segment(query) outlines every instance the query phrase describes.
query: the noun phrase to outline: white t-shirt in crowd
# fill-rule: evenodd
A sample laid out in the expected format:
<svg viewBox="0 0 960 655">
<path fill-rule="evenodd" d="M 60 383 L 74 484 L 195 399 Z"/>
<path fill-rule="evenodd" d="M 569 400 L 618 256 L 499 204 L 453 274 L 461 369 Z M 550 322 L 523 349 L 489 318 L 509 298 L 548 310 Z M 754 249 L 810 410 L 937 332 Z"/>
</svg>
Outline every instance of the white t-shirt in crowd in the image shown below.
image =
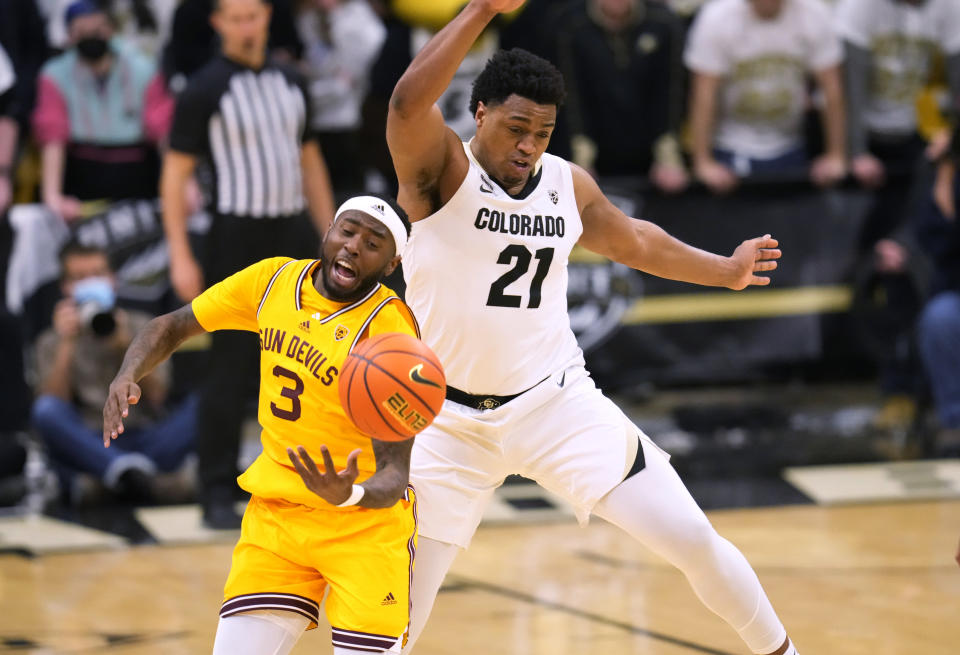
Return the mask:
<svg viewBox="0 0 960 655">
<path fill-rule="evenodd" d="M 822 0 L 784 0 L 782 10 L 776 18 L 767 20 L 756 15 L 749 0 L 710 0 L 700 11 L 691 29 L 685 53 L 685 63 L 691 71 L 724 77 L 718 104 L 714 146 L 752 158 L 769 159 L 782 155 L 802 145 L 802 121 L 807 102 L 807 74 L 812 71 L 821 71 L 839 64 L 843 56 L 841 42 L 835 33 L 829 8 Z"/>
<path fill-rule="evenodd" d="M 836 19 L 839 32 L 846 41 L 872 52 L 872 69 L 870 73 L 869 99 L 864 118 L 869 129 L 879 133 L 897 135 L 912 133 L 916 127 L 915 97 L 928 80 L 936 52 L 952 56 L 960 51 L 960 0 L 928 0 L 917 6 L 901 0 L 839 0 L 836 9 Z"/>
<path fill-rule="evenodd" d="M 12 64 L 4 49 L 0 45 L 0 94 L 3 94 L 13 86 L 16 80 L 15 72 Z"/>
</svg>

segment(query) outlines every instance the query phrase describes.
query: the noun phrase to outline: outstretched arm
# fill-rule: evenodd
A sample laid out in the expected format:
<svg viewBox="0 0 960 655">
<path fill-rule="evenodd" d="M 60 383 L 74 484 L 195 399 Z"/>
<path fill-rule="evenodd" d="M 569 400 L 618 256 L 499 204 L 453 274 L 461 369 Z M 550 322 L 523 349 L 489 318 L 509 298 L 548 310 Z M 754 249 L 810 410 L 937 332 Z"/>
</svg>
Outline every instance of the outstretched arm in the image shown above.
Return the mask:
<svg viewBox="0 0 960 655">
<path fill-rule="evenodd" d="M 729 258 L 697 249 L 671 236 L 655 224 L 627 216 L 609 201 L 586 171 L 573 165 L 575 192 L 584 227 L 579 243 L 584 247 L 615 261 L 659 277 L 708 286 L 724 287 L 739 290 L 751 285 L 768 285 L 770 278 L 757 273 L 775 270 L 780 253 L 778 242 L 769 235 L 744 241 Z"/>
<path fill-rule="evenodd" d="M 372 439 L 377 471 L 360 485 L 365 490 L 357 505 L 367 508 L 389 508 L 399 501 L 408 483 L 410 459 L 413 439 L 398 442 L 386 442 Z M 346 502 L 351 496 L 353 484 L 358 475 L 357 460 L 360 450 L 355 450 L 348 455 L 346 469 L 337 472 L 327 447 L 323 444 L 320 448 L 324 467 L 322 472 L 303 446 L 299 446 L 296 452 L 288 448 L 288 457 L 308 488 L 329 503 L 336 505 Z"/>
<path fill-rule="evenodd" d="M 104 418 L 103 431 L 104 446 L 109 447 L 110 439 L 115 439 L 124 432 L 123 419 L 129 414 L 129 405 L 138 403 L 142 391 L 137 383 L 161 362 L 167 359 L 185 339 L 205 331 L 194 315 L 192 306 L 188 304 L 173 312 L 154 318 L 137 333 L 127 350 L 120 369 L 110 385 L 103 413 Z"/>
<path fill-rule="evenodd" d="M 499 13 L 513 10 L 522 5 L 525 0 L 473 0 L 429 42 L 416 56 L 395 87 L 390 100 L 387 119 L 387 140 L 400 186 L 399 200 L 410 215 L 411 220 L 419 220 L 439 208 L 429 206 L 428 196 L 437 197 L 437 186 L 445 172 L 457 187 L 466 173 L 468 164 L 459 139 L 454 132 L 445 126 L 440 109 L 434 105 L 450 83 L 465 56 L 492 19 Z"/>
</svg>

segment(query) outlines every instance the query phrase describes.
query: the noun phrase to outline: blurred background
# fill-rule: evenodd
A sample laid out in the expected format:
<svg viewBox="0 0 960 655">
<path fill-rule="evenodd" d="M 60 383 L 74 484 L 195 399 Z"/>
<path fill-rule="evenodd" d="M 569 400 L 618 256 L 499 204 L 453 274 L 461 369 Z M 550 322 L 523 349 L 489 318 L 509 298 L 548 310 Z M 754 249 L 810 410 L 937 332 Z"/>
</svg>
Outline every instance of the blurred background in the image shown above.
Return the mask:
<svg viewBox="0 0 960 655">
<path fill-rule="evenodd" d="M 781 476 L 788 467 L 946 458 L 960 455 L 960 230 L 957 226 L 954 128 L 960 93 L 960 2 L 938 0 L 530 0 L 521 10 L 496 22 L 470 53 L 440 104 L 449 126 L 468 140 L 474 127 L 468 108 L 471 81 L 495 48 L 524 47 L 550 60 L 562 70 L 569 90 L 549 150 L 586 168 L 626 214 L 656 222 L 674 235 L 702 249 L 728 254 L 743 240 L 769 233 L 779 239 L 784 255 L 770 286 L 739 293 L 674 284 L 577 250 L 570 264 L 569 304 L 572 324 L 598 383 L 667 451 L 697 499 L 707 508 L 811 501 Z M 209 339 L 189 343 L 147 382 L 134 437 L 105 455 L 99 437 L 99 411 L 127 343 L 145 320 L 191 300 L 171 282 L 170 226 L 165 232 L 161 174 L 186 141 L 179 131 L 192 121 L 205 129 L 194 86 L 237 32 L 210 26 L 213 0 L 0 0 L 0 503 L 9 514 L 48 514 L 149 541 L 127 508 L 202 502 L 207 528 L 235 527 L 198 485 L 197 416 L 211 362 Z M 322 172 L 334 202 L 361 192 L 394 194 L 396 185 L 384 138 L 387 104 L 394 85 L 420 47 L 462 7 L 463 0 L 220 0 L 218 12 L 241 18 L 251 5 L 270 4 L 267 59 L 299 80 L 309 108 L 301 139 L 319 143 Z M 176 202 L 185 209 L 189 246 L 199 259 L 227 242 L 210 234 L 223 207 L 215 201 L 217 153 L 201 145 Z M 240 467 L 256 456 L 255 396 L 247 393 L 236 453 Z"/>
</svg>

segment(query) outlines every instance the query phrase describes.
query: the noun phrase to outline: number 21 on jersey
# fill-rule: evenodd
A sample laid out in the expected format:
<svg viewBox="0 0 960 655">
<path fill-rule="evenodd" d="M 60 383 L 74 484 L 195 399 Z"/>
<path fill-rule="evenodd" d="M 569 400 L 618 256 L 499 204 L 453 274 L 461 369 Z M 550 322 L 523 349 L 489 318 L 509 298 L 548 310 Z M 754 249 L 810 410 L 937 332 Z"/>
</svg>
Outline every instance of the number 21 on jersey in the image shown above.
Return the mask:
<svg viewBox="0 0 960 655">
<path fill-rule="evenodd" d="M 527 308 L 539 308 L 541 301 L 542 284 L 548 273 L 554 254 L 554 248 L 542 248 L 533 253 L 523 245 L 517 244 L 512 244 L 503 249 L 499 254 L 496 264 L 513 266 L 490 285 L 486 306 L 521 308 L 523 298 L 519 295 L 505 293 L 507 287 L 517 281 L 527 273 L 534 258 L 538 261 L 530 284 Z"/>
</svg>

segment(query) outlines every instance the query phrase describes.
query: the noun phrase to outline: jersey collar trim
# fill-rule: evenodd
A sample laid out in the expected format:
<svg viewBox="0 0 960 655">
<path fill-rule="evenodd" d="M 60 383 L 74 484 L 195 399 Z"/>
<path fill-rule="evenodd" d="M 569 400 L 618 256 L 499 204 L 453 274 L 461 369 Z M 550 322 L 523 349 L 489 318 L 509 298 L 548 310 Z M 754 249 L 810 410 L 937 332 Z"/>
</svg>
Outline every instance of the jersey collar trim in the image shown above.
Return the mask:
<svg viewBox="0 0 960 655">
<path fill-rule="evenodd" d="M 382 284 L 378 282 L 364 297 L 340 309 L 319 321 L 322 325 L 364 304 L 380 290 Z M 307 274 L 322 261 L 318 259 L 312 261 L 305 267 L 301 273 L 296 286 L 296 307 L 297 311 L 302 310 L 302 304 L 301 299 L 303 291 L 303 285 L 306 279 L 313 279 Z"/>
<path fill-rule="evenodd" d="M 321 324 L 326 323 L 364 304 L 378 292 L 382 285 L 378 282 L 372 290 L 365 296 L 361 299 L 339 310 L 323 319 L 319 320 Z"/>
<path fill-rule="evenodd" d="M 299 275 L 295 288 L 295 306 L 297 311 L 302 310 L 302 304 L 301 300 L 303 291 L 303 284 L 308 274 L 315 265 L 321 260 L 316 259 L 310 261 L 303 269 Z"/>
<path fill-rule="evenodd" d="M 484 167 L 479 162 L 472 151 L 471 145 L 473 140 L 471 137 L 470 141 L 463 142 L 465 152 L 469 160 L 478 167 L 484 177 L 489 179 L 501 189 L 506 196 L 514 200 L 523 200 L 529 197 L 537 188 L 542 177 L 542 158 L 537 161 L 534 167 L 534 171 L 521 191 L 515 195 L 508 192 L 498 180 L 488 173 Z"/>
<path fill-rule="evenodd" d="M 295 261 L 289 261 L 284 264 L 273 274 L 263 294 L 257 310 L 257 317 L 259 319 L 260 313 L 275 282 L 285 268 Z"/>
</svg>

